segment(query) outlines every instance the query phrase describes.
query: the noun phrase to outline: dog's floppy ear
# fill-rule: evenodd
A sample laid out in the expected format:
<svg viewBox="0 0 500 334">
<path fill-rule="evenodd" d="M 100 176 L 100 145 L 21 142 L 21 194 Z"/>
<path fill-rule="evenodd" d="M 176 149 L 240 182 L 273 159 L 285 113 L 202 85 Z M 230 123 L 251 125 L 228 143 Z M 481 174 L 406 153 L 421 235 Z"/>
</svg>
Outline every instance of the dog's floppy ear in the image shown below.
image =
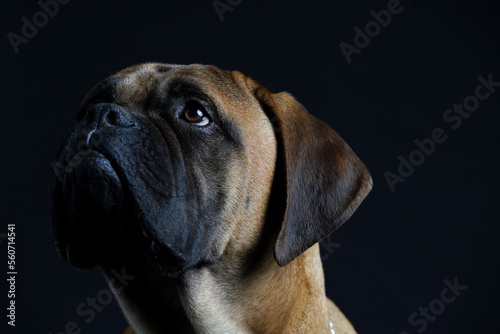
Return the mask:
<svg viewBox="0 0 500 334">
<path fill-rule="evenodd" d="M 372 180 L 366 167 L 341 137 L 326 124 L 309 114 L 305 108 L 288 93 L 271 94 L 265 87 L 261 86 L 253 92 L 274 124 L 279 148 L 280 159 L 284 159 L 286 199 L 284 218 L 274 246 L 275 259 L 280 266 L 285 266 L 310 247 L 327 236 L 349 218 L 371 189 Z"/>
</svg>

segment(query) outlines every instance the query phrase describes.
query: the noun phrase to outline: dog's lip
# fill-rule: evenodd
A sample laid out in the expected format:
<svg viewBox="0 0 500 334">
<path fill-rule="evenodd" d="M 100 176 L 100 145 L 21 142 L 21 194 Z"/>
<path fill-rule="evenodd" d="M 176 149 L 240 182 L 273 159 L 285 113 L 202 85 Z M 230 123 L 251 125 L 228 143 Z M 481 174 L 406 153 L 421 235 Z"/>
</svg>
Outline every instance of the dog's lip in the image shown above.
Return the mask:
<svg viewBox="0 0 500 334">
<path fill-rule="evenodd" d="M 134 219 L 133 226 L 136 233 L 130 232 L 126 226 L 131 223 L 130 219 L 133 215 L 123 218 L 118 218 L 117 224 L 107 221 L 111 217 L 119 217 L 124 211 L 101 206 L 102 197 L 96 197 L 87 186 L 98 181 L 98 179 L 91 180 L 87 183 L 85 178 L 79 179 L 79 173 L 94 175 L 99 179 L 102 175 L 98 172 L 104 164 L 108 167 L 106 176 L 113 172 L 115 182 L 106 192 L 110 194 L 117 191 L 121 197 L 120 202 L 125 198 L 126 186 L 120 178 L 120 169 L 113 166 L 113 155 L 104 153 L 100 150 L 89 149 L 84 152 L 80 152 L 73 157 L 68 164 L 72 169 L 64 174 L 62 185 L 65 201 L 65 205 L 73 215 L 69 222 L 59 222 L 63 224 L 71 224 L 78 232 L 77 239 L 56 240 L 60 254 L 76 268 L 84 268 L 91 267 L 95 261 L 86 261 L 78 257 L 78 247 L 93 240 L 93 244 L 98 242 L 94 239 L 98 233 L 100 226 L 113 225 L 133 244 L 142 256 L 143 260 L 163 276 L 177 277 L 187 268 L 182 254 L 178 254 L 172 249 L 158 241 L 147 233 L 138 219 Z M 78 206 L 76 211 L 70 204 L 83 197 L 80 202 L 87 202 L 92 204 L 85 206 L 88 212 L 93 212 L 96 218 L 101 217 L 101 219 L 94 219 L 98 224 L 92 224 L 91 219 L 74 221 L 74 216 L 81 217 L 83 208 Z M 91 170 L 95 168 L 96 163 L 100 164 L 94 174 Z M 77 191 L 76 198 L 72 198 L 72 191 Z M 99 240 L 98 243 L 105 243 L 107 240 Z M 106 254 L 95 254 L 95 258 Z M 119 186 L 119 192 L 114 188 Z M 96 209 L 88 210 L 91 206 Z"/>
<path fill-rule="evenodd" d="M 57 194 L 59 205 L 53 206 L 59 213 L 53 214 L 57 247 L 61 256 L 77 268 L 87 268 L 105 261 L 113 261 L 122 256 L 119 249 L 124 246 L 130 250 L 127 261 L 146 263 L 162 276 L 179 277 L 184 271 L 197 264 L 189 254 L 159 237 L 148 228 L 152 222 L 141 212 L 150 203 L 137 203 L 135 195 L 137 195 L 137 181 L 134 169 L 142 166 L 137 159 L 148 156 L 141 153 L 137 156 L 130 155 L 133 145 L 129 145 L 122 151 L 119 145 L 126 142 L 142 144 L 156 134 L 157 142 L 148 146 L 152 150 L 154 145 L 159 145 L 167 158 L 175 150 L 158 124 L 150 120 L 149 122 L 131 130 L 141 134 L 129 141 L 116 139 L 120 137 L 127 139 L 127 133 L 117 132 L 103 138 L 97 137 L 100 130 L 85 133 L 85 138 L 73 136 L 64 145 L 71 145 L 72 149 L 60 152 L 58 162 L 69 167 L 62 176 L 62 180 L 54 177 L 52 186 Z M 93 200 L 87 200 L 88 206 L 80 205 L 68 206 L 67 202 L 74 203 L 73 198 L 66 199 L 64 178 L 68 184 L 74 183 L 75 199 L 80 198 L 79 191 L 90 193 L 88 187 L 80 184 L 86 182 L 87 174 L 91 174 L 91 181 L 98 184 L 100 175 L 104 175 L 103 186 L 97 186 L 102 192 L 109 193 L 116 191 L 122 194 L 123 204 L 119 210 L 114 206 L 111 215 L 106 215 L 99 202 L 102 197 L 97 197 Z M 75 152 L 75 145 L 84 141 L 88 144 L 79 149 L 69 162 L 63 160 L 67 152 Z M 115 182 L 108 182 L 106 176 L 113 173 Z M 98 171 L 104 164 L 109 173 Z M 73 220 L 75 216 L 78 221 L 75 225 Z M 83 194 L 84 198 L 90 198 L 91 196 Z M 138 186 L 148 186 L 146 182 Z M 120 244 L 114 245 L 119 238 Z M 75 172 L 82 176 L 76 176 Z M 168 186 L 169 182 L 163 184 Z M 113 187 L 117 184 L 118 188 Z"/>
<path fill-rule="evenodd" d="M 122 184 L 120 178 L 108 159 L 100 152 L 90 149 L 76 153 L 68 163 L 68 167 L 62 177 L 55 186 L 55 195 L 59 199 L 53 209 L 60 213 L 52 213 L 56 230 L 65 232 L 56 236 L 56 244 L 63 258 L 68 260 L 76 267 L 90 267 L 94 261 L 81 260 L 75 249 L 79 247 L 90 248 L 84 245 L 94 244 L 93 248 L 106 243 L 105 236 L 116 227 L 115 220 L 122 212 L 124 196 Z M 86 263 L 80 266 L 81 261 Z M 76 244 L 81 245 L 75 248 Z"/>
<path fill-rule="evenodd" d="M 75 186 L 80 187 L 77 191 L 87 190 L 91 192 L 91 199 L 94 205 L 103 202 L 102 196 L 110 195 L 112 196 L 116 195 L 120 197 L 115 199 L 118 209 L 123 199 L 123 191 L 122 182 L 116 170 L 112 165 L 112 161 L 103 154 L 93 149 L 90 149 L 73 156 L 68 165 L 72 167 L 65 172 L 62 182 L 63 189 L 66 193 L 66 198 L 68 189 Z M 99 188 L 99 193 L 94 193 L 98 187 L 107 187 L 106 192 Z M 79 195 L 74 193 L 68 195 Z M 104 211 L 111 213 L 108 209 Z"/>
</svg>

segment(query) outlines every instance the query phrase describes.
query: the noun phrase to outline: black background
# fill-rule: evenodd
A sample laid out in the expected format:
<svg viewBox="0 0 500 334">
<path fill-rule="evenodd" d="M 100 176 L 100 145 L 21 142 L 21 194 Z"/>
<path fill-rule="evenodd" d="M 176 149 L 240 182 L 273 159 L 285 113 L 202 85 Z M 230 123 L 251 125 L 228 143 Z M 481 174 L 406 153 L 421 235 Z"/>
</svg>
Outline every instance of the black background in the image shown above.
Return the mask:
<svg viewBox="0 0 500 334">
<path fill-rule="evenodd" d="M 66 134 L 71 130 L 77 105 L 96 82 L 125 67 L 147 61 L 213 64 L 227 70 L 237 69 L 275 91 L 289 90 L 315 116 L 327 122 L 341 135 L 368 166 L 374 179 L 374 189 L 351 219 L 329 239 L 337 246 L 324 262 L 328 295 L 338 304 L 360 333 L 416 333 L 422 326 L 412 326 L 407 318 L 439 297 L 447 279 L 468 286 L 465 291 L 426 327 L 425 333 L 498 333 L 499 265 L 498 190 L 500 183 L 498 155 L 500 87 L 454 131 L 442 118 L 445 111 L 474 93 L 480 75 L 500 81 L 498 11 L 494 1 L 462 1 L 400 0 L 403 10 L 358 54 L 354 54 L 349 65 L 338 46 L 342 42 L 353 43 L 355 25 L 361 27 L 373 19 L 369 11 L 387 9 L 387 1 L 244 1 L 220 20 L 211 1 L 72 1 L 59 7 L 59 11 L 16 55 L 7 38 L 8 32 L 21 33 L 23 15 L 31 19 L 40 8 L 36 1 L 2 1 L 0 23 L 3 34 L 1 46 L 0 136 L 2 233 L 7 233 L 7 223 L 17 223 L 17 326 L 8 333 L 60 333 L 68 321 L 75 321 L 84 333 L 121 333 L 126 323 L 115 301 L 109 305 L 88 325 L 75 311 L 76 306 L 108 286 L 97 269 L 78 272 L 57 257 L 49 229 L 47 188 L 53 157 Z M 399 154 L 407 158 L 416 148 L 413 140 L 429 138 L 434 128 L 442 128 L 449 137 L 392 193 L 383 175 L 387 170 L 397 174 Z M 7 253 L 5 237 L 0 244 L 1 284 L 0 299 L 2 325 L 6 324 L 7 289 L 5 285 Z"/>
</svg>

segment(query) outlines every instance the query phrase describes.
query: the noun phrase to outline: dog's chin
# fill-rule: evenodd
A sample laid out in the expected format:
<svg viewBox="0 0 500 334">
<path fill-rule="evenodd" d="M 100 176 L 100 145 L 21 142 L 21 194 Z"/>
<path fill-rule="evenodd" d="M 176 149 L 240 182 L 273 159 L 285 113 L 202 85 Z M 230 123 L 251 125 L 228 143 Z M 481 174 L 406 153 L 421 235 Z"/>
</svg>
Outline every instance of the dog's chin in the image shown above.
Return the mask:
<svg viewBox="0 0 500 334">
<path fill-rule="evenodd" d="M 102 154 L 96 151 L 87 151 L 76 155 L 71 160 L 60 182 L 53 182 L 52 189 L 53 205 L 51 209 L 52 223 L 56 238 L 56 243 L 60 256 L 77 269 L 83 269 L 92 267 L 96 265 L 114 266 L 118 263 L 122 263 L 141 266 L 145 264 L 149 266 L 161 276 L 177 278 L 194 264 L 187 264 L 182 254 L 150 236 L 141 227 L 138 215 L 134 213 L 133 206 L 127 201 L 126 190 L 111 162 Z"/>
<path fill-rule="evenodd" d="M 160 276 L 172 278 L 177 278 L 193 266 L 187 265 L 181 256 L 173 250 L 162 244 L 157 242 L 151 241 L 151 247 L 147 248 L 145 253 L 142 258 L 145 259 L 146 263 Z"/>
<path fill-rule="evenodd" d="M 89 150 L 76 154 L 70 161 L 62 176 L 58 180 L 53 176 L 51 183 L 51 218 L 57 249 L 61 257 L 69 262 L 78 269 L 93 267 L 100 257 L 104 257 L 109 244 L 109 237 L 113 231 L 116 231 L 116 222 L 122 214 L 124 197 L 122 182 L 108 160 L 99 152 Z"/>
</svg>

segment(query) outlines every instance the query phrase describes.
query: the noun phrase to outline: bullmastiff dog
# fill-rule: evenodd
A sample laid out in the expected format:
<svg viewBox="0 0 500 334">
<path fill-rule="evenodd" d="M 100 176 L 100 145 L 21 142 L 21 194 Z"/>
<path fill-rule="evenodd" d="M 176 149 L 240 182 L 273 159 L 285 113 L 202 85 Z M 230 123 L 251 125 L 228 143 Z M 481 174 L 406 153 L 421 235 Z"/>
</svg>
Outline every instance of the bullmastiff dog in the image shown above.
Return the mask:
<svg viewBox="0 0 500 334">
<path fill-rule="evenodd" d="M 324 278 L 318 243 L 348 219 L 371 189 L 372 180 L 366 167 L 339 135 L 326 124 L 313 117 L 288 92 L 274 93 L 238 71 L 225 71 L 212 66 L 147 63 L 125 69 L 97 84 L 85 98 L 78 110 L 76 127 L 63 144 L 55 162 L 51 185 L 51 217 L 53 233 L 59 254 L 77 268 L 86 268 L 97 265 L 101 268 L 129 323 L 126 333 L 341 333 L 356 333 L 347 318 L 325 295 Z M 119 284 L 116 273 L 127 276 L 126 284 Z"/>
</svg>

